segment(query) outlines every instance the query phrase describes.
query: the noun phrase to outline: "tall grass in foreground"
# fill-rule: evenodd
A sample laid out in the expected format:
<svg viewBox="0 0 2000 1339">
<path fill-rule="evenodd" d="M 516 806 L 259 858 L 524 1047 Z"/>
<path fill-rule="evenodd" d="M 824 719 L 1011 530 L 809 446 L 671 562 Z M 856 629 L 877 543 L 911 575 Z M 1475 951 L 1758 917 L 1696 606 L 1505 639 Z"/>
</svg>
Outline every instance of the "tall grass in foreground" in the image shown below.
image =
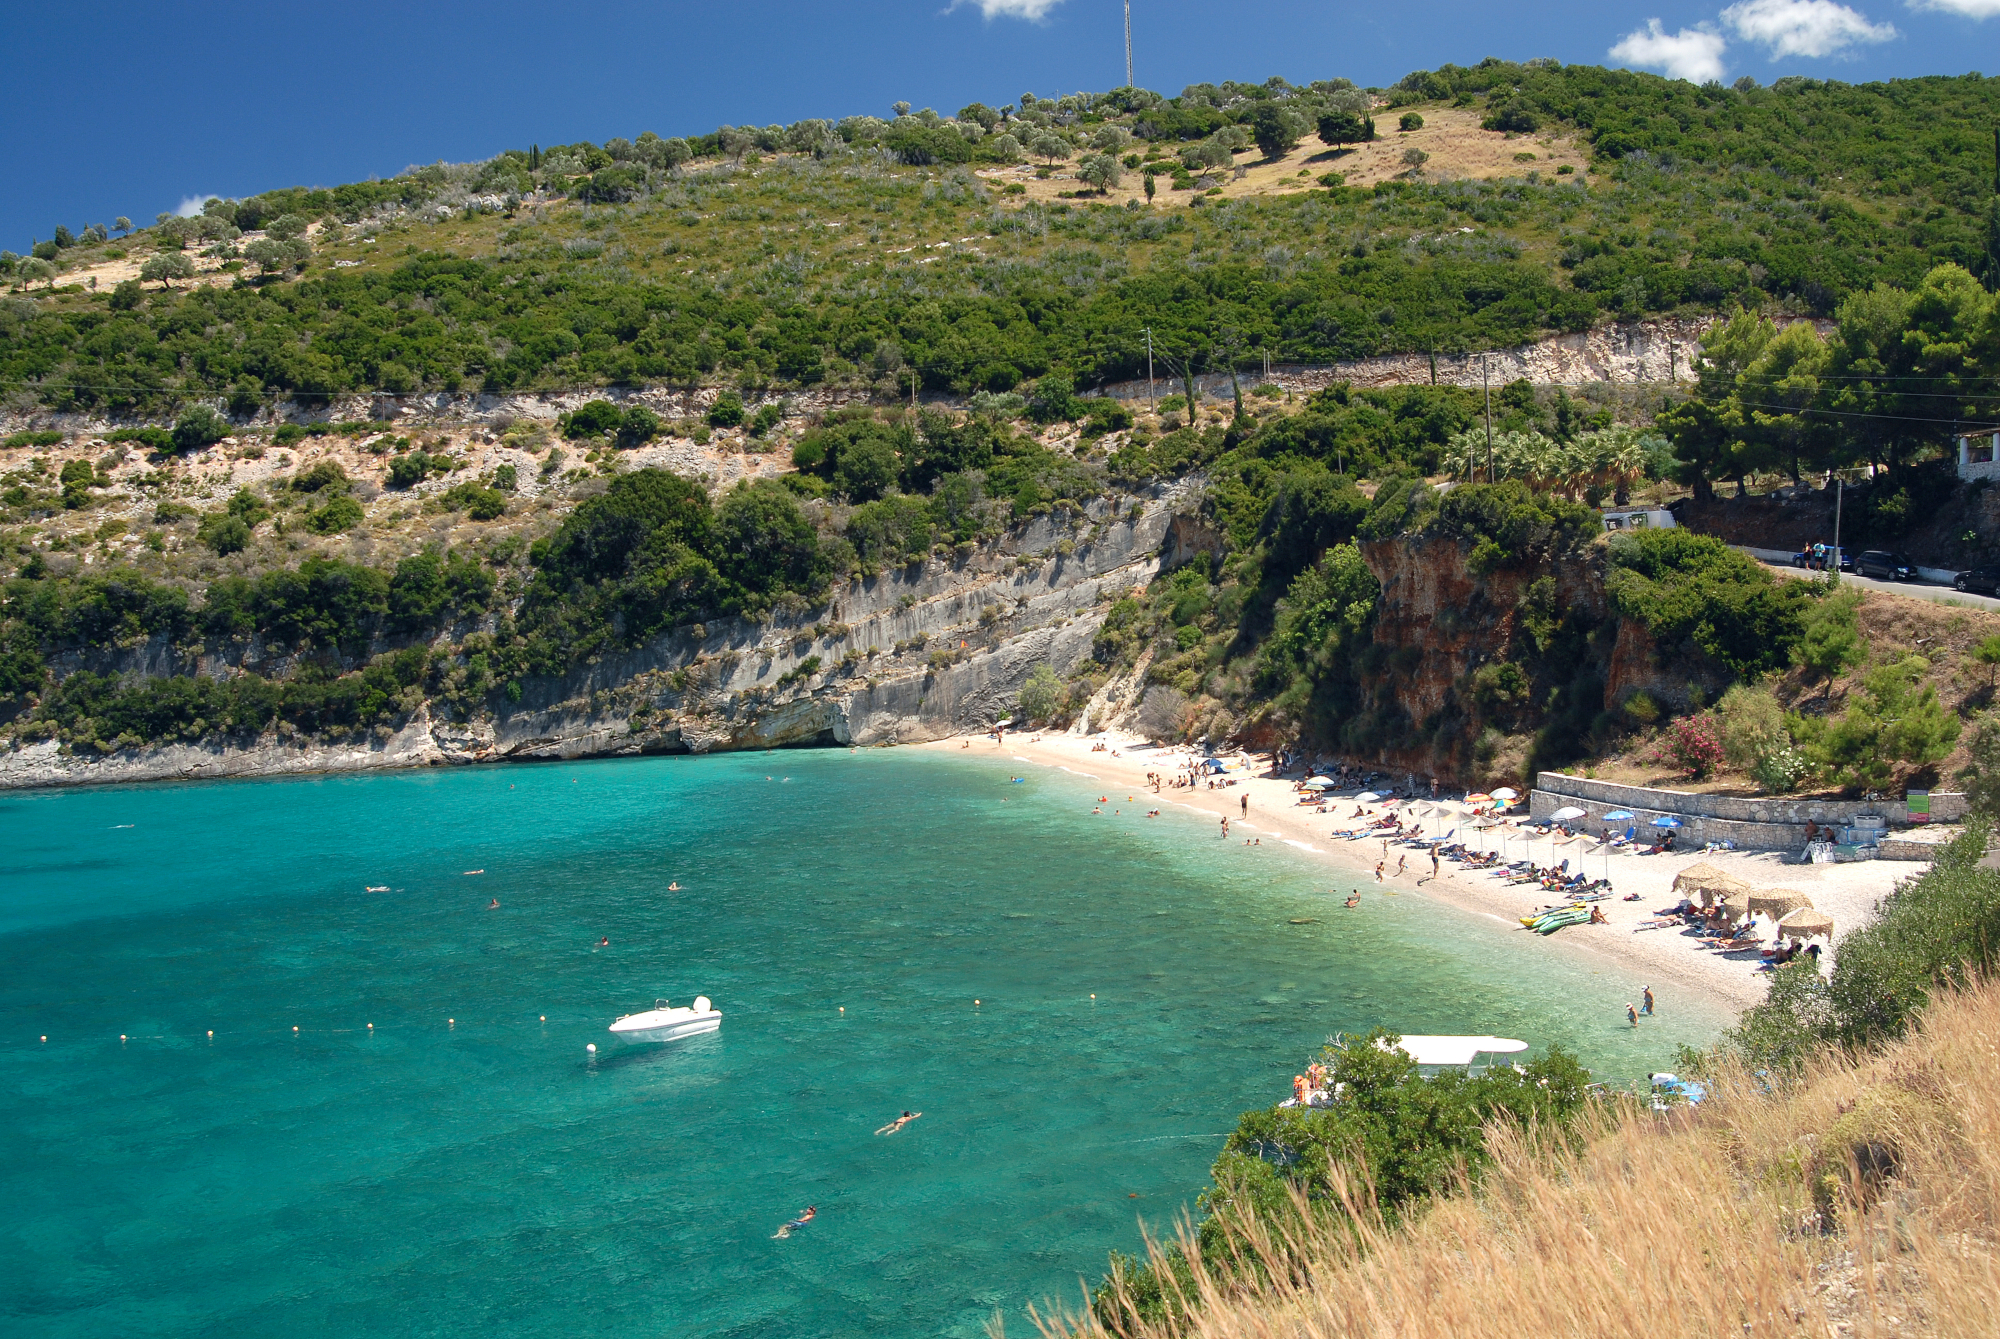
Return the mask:
<svg viewBox="0 0 2000 1339">
<path fill-rule="evenodd" d="M 1185 1320 L 1109 1329 L 1085 1311 L 1033 1315 L 1043 1337 L 1123 1335 L 1131 1339 L 1309 1339 L 1314 1336 L 1449 1336 L 1453 1339 L 1520 1339 L 1524 1336 L 1925 1335 L 1990 1336 L 2000 1331 L 2000 985 L 1987 981 L 1938 998 L 1906 1037 L 1869 1054 L 1824 1050 L 1781 1089 L 1741 1069 L 1721 1074 L 1710 1102 L 1661 1117 L 1632 1102 L 1603 1105 L 1575 1152 L 1515 1126 L 1489 1132 L 1491 1159 L 1476 1189 L 1465 1183 L 1401 1225 L 1386 1225 L 1365 1185 L 1335 1166 L 1338 1211 L 1286 1215 L 1302 1238 L 1274 1241 L 1262 1219 L 1228 1224 L 1234 1253 L 1258 1268 L 1216 1271 L 1193 1248 L 1192 1223 L 1181 1223 L 1178 1244 L 1150 1243 L 1155 1274 L 1192 1280 Z M 1187 1270 L 1165 1268 L 1167 1252 L 1185 1252 Z"/>
</svg>

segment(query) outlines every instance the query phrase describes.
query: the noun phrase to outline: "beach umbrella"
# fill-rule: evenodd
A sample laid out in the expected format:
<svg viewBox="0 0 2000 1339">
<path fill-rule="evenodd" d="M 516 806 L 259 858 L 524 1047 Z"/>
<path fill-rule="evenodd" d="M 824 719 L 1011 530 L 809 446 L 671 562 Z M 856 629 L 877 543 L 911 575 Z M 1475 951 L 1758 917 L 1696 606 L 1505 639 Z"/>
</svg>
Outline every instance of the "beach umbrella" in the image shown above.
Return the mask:
<svg viewBox="0 0 2000 1339">
<path fill-rule="evenodd" d="M 1322 791 L 1334 788 L 1336 783 L 1324 777 L 1313 777 L 1302 783 L 1304 789 Z"/>
<path fill-rule="evenodd" d="M 1480 804 L 1490 802 L 1494 797 L 1484 792 L 1468 793 L 1463 800 L 1468 804 Z"/>
<path fill-rule="evenodd" d="M 1511 788 L 1502 787 L 1491 793 L 1493 798 L 1511 801 L 1518 798 L 1518 792 Z"/>
<path fill-rule="evenodd" d="M 1354 798 L 1359 802 L 1375 802 L 1382 798 L 1379 793 L 1372 791 L 1364 791 L 1357 794 Z"/>
<path fill-rule="evenodd" d="M 1558 822 L 1568 821 L 1586 816 L 1586 811 L 1580 807 L 1572 806 L 1564 806 L 1554 812 L 1551 816 L 1552 820 Z"/>
<path fill-rule="evenodd" d="M 1680 819 L 1670 816 L 1663 815 L 1652 820 L 1652 826 L 1657 828 L 1670 829 L 1678 828 L 1682 825 Z"/>
<path fill-rule="evenodd" d="M 1631 820 L 1635 818 L 1635 814 L 1628 810 L 1621 809 L 1604 815 L 1605 821 Z"/>
<path fill-rule="evenodd" d="M 1752 893 L 1747 899 L 1747 907 L 1753 913 L 1766 914 L 1776 921 L 1796 911 L 1812 909 L 1812 903 L 1805 894 L 1792 889 L 1774 888 Z"/>
<path fill-rule="evenodd" d="M 1797 937 L 1809 938 L 1823 935 L 1830 941 L 1834 927 L 1833 919 L 1824 913 L 1813 909 L 1803 909 L 1789 914 L 1780 921 L 1778 927 L 1781 934 Z"/>
</svg>

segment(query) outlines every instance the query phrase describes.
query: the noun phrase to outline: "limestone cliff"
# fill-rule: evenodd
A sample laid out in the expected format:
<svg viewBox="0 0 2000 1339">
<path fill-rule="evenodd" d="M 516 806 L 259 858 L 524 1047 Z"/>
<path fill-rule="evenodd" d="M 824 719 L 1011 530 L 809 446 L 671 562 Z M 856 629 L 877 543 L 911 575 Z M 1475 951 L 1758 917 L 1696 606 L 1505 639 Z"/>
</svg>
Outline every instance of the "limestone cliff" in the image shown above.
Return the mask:
<svg viewBox="0 0 2000 1339">
<path fill-rule="evenodd" d="M 1363 559 L 1383 586 L 1372 631 L 1373 653 L 1361 661 L 1362 691 L 1378 728 L 1367 760 L 1398 770 L 1465 781 L 1478 781 L 1495 762 L 1494 751 L 1511 748 L 1525 756 L 1498 759 L 1503 768 L 1523 762 L 1535 736 L 1548 729 L 1589 730 L 1601 713 L 1615 711 L 1640 689 L 1662 703 L 1685 705 L 1690 678 L 1700 679 L 1702 668 L 1664 664 L 1644 626 L 1619 616 L 1606 595 L 1607 551 L 1602 539 L 1575 556 L 1474 571 L 1470 545 L 1455 539 L 1405 537 L 1362 544 Z"/>
<path fill-rule="evenodd" d="M 271 775 L 476 762 L 917 741 L 985 725 L 1008 713 L 1031 668 L 1044 661 L 1066 674 L 1084 662 L 1110 602 L 1158 572 L 1164 553 L 1202 542 L 1198 531 L 1169 542 L 1182 489 L 1166 489 L 1142 498 L 1097 499 L 1081 510 L 1039 517 L 991 542 L 840 586 L 822 607 L 771 621 L 728 620 L 681 628 L 632 651 L 603 657 L 559 678 L 528 683 L 518 704 L 496 695 L 488 712 L 469 722 L 446 722 L 421 709 L 400 728 L 358 742 L 330 743 L 274 733 L 256 741 L 130 749 L 99 758 L 69 754 L 47 741 L 0 753 L 0 788 L 197 777 Z M 166 646 L 132 648 L 121 663 L 92 666 L 127 673 L 185 673 L 198 666 Z M 257 660 L 260 670 L 283 669 L 273 660 Z"/>
</svg>

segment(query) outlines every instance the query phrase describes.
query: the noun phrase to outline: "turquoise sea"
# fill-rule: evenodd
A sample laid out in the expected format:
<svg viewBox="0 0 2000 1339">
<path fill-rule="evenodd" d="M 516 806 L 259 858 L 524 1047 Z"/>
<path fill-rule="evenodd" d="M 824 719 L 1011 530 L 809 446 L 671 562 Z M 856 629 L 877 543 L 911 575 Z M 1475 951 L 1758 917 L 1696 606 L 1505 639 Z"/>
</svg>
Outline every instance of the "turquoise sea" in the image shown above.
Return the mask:
<svg viewBox="0 0 2000 1339">
<path fill-rule="evenodd" d="M 1630 1081 L 1725 1021 L 1673 1008 L 1635 1034 L 1621 1010 L 1642 984 L 1575 964 L 1554 945 L 1410 893 L 1343 912 L 1331 891 L 1353 883 L 1290 848 L 1221 842 L 1206 817 L 1115 799 L 1095 815 L 1096 783 L 1006 758 L 900 750 L 782 753 L 0 795 L 0 1330 L 11 1336 L 974 1336 L 997 1311 L 1022 1335 L 1027 1303 L 1077 1302 L 1107 1256 L 1187 1206 L 1239 1110 L 1277 1100 L 1328 1033 L 1387 1025 L 1411 1032 L 1491 1032 L 1574 1048 L 1604 1079 Z M 604 1030 L 615 1016 L 703 992 L 726 1014 L 721 1032 L 670 1048 L 618 1048 Z M 893 1138 L 870 1133 L 906 1107 L 925 1114 Z M 810 1203 L 818 1219 L 786 1241 L 771 1233 Z"/>
</svg>

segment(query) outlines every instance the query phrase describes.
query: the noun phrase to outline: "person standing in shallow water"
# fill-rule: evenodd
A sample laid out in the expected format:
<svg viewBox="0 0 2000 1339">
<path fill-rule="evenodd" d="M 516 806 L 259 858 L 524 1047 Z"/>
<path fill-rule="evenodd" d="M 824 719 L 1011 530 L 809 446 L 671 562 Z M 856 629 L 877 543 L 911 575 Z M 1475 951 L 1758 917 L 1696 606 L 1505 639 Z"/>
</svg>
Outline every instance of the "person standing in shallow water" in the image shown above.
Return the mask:
<svg viewBox="0 0 2000 1339">
<path fill-rule="evenodd" d="M 1655 1012 L 1655 999 L 1649 985 L 1643 988 L 1642 1002 L 1642 1012 L 1651 1017 Z"/>
</svg>

